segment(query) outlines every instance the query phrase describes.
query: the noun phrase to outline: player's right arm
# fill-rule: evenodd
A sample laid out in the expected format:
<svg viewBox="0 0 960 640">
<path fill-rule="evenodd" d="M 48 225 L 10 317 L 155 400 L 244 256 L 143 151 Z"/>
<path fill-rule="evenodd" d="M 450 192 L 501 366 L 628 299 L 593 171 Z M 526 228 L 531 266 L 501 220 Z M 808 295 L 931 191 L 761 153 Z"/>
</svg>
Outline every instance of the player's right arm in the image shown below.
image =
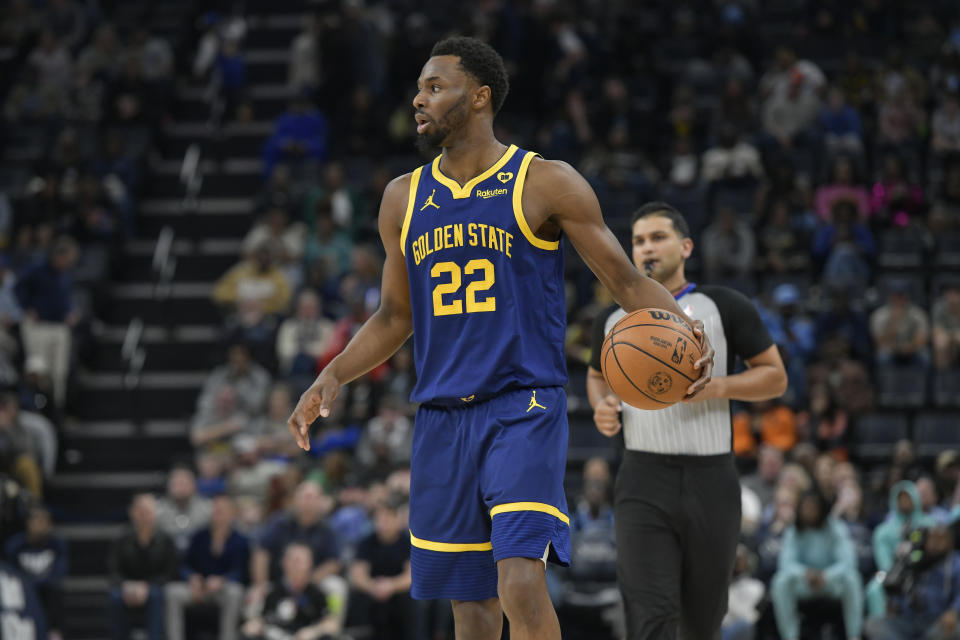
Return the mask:
<svg viewBox="0 0 960 640">
<path fill-rule="evenodd" d="M 327 417 L 340 387 L 365 374 L 392 356 L 412 334 L 412 319 L 407 271 L 400 245 L 401 230 L 409 193 L 410 174 L 393 180 L 385 189 L 379 213 L 379 230 L 386 255 L 382 278 L 380 307 L 360 328 L 341 353 L 326 366 L 314 382 L 302 395 L 288 422 L 288 429 L 302 449 L 309 450 L 309 426 L 319 417 Z"/>
</svg>

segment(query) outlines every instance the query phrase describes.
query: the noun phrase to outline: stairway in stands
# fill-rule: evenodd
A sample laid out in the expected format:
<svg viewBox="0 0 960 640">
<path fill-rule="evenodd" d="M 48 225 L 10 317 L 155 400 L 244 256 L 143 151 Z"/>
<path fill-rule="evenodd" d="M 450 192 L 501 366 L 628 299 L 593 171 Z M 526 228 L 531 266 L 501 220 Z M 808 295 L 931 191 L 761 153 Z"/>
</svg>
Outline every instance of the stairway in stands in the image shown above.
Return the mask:
<svg viewBox="0 0 960 640">
<path fill-rule="evenodd" d="M 137 237 L 124 247 L 102 326 L 96 332 L 96 346 L 91 360 L 81 364 L 76 421 L 66 424 L 59 471 L 48 485 L 48 497 L 58 522 L 58 532 L 69 541 L 72 570 L 66 582 L 66 637 L 84 639 L 108 638 L 106 558 L 109 544 L 123 529 L 129 497 L 136 491 L 161 491 L 171 462 L 192 454 L 186 433 L 200 387 L 221 353 L 221 317 L 210 299 L 214 281 L 239 260 L 241 241 L 253 221 L 253 198 L 262 183 L 259 152 L 263 140 L 272 130 L 272 120 L 284 110 L 290 95 L 285 85 L 287 48 L 304 23 L 301 3 L 270 1 L 270 16 L 256 17 L 257 6 L 248 6 L 248 34 L 244 47 L 256 122 L 225 125 L 215 136 L 210 126 L 210 110 L 202 84 L 182 81 L 176 92 L 173 123 L 163 126 L 145 177 L 145 195 L 139 206 Z M 191 208 L 181 174 L 185 157 L 192 144 L 198 151 L 202 185 Z M 137 351 L 142 368 L 131 375 L 131 355 Z M 168 281 L 159 276 L 157 267 L 166 261 Z"/>
</svg>

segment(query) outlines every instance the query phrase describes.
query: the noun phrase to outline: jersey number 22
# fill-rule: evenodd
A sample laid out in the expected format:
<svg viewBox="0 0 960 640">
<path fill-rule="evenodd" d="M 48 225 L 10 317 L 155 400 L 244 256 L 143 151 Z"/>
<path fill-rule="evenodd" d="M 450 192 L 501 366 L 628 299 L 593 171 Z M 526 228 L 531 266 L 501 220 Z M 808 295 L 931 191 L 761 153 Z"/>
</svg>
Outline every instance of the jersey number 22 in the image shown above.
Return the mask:
<svg viewBox="0 0 960 640">
<path fill-rule="evenodd" d="M 481 300 L 476 299 L 478 292 L 488 291 L 495 281 L 494 265 L 489 259 L 472 259 L 462 269 L 456 262 L 441 262 L 434 264 L 430 272 L 431 278 L 443 278 L 444 274 L 450 274 L 450 282 L 440 283 L 433 288 L 433 308 L 435 316 L 463 314 L 463 301 L 459 299 L 453 299 L 448 302 L 444 302 L 444 296 L 455 293 L 460 289 L 462 282 L 462 274 L 470 275 L 482 270 L 483 278 L 471 282 L 467 285 L 465 295 L 466 309 L 467 313 L 496 311 L 496 301 L 494 296 L 487 296 Z"/>
</svg>

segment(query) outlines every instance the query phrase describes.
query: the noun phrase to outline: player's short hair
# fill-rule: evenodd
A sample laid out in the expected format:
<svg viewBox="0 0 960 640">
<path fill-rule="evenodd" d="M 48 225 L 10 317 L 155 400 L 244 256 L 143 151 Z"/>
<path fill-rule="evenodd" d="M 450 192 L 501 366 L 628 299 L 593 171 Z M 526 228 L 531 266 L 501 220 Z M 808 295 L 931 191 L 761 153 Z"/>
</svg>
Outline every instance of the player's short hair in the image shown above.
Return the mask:
<svg viewBox="0 0 960 640">
<path fill-rule="evenodd" d="M 631 220 L 631 228 L 638 220 L 653 216 L 657 216 L 669 219 L 674 229 L 681 238 L 689 238 L 691 234 L 688 224 L 681 212 L 668 203 L 661 201 L 654 201 L 645 204 L 635 211 Z"/>
<path fill-rule="evenodd" d="M 491 102 L 494 116 L 498 113 L 504 102 L 509 90 L 509 79 L 503 60 L 499 53 L 488 44 L 478 39 L 470 37 L 450 37 L 436 43 L 431 52 L 431 57 L 446 55 L 458 56 L 460 60 L 459 66 L 478 81 L 481 86 L 485 85 L 490 87 L 491 93 Z"/>
</svg>

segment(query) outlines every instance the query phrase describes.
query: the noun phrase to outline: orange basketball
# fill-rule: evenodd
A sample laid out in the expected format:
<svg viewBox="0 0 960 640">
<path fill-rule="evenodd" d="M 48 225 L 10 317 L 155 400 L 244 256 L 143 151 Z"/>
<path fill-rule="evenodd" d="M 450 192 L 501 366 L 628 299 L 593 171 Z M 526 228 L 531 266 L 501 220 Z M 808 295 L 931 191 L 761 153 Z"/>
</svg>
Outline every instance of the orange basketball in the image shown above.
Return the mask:
<svg viewBox="0 0 960 640">
<path fill-rule="evenodd" d="M 701 356 L 700 344 L 689 324 L 676 314 L 661 309 L 647 308 L 631 312 L 617 322 L 606 337 L 601 349 L 601 365 L 604 378 L 615 394 L 623 401 L 639 409 L 652 410 L 663 409 L 682 400 L 688 388 L 701 374 L 693 365 Z"/>
</svg>

